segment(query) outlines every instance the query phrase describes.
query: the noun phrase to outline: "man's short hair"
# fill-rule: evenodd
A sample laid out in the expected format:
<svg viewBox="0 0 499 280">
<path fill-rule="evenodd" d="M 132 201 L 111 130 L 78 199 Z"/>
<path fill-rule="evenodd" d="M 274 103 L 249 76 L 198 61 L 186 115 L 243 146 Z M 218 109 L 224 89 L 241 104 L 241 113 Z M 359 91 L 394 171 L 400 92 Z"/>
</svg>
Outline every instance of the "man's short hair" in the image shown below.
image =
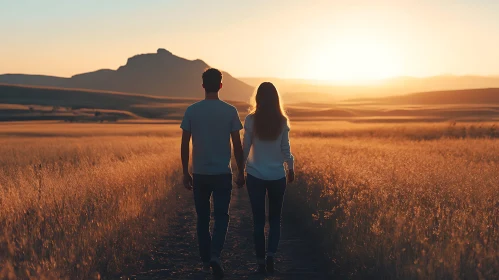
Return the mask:
<svg viewBox="0 0 499 280">
<path fill-rule="evenodd" d="M 220 89 L 220 85 L 222 82 L 222 74 L 219 70 L 214 68 L 210 68 L 205 71 L 202 76 L 203 82 L 204 87 L 206 92 L 218 92 Z"/>
</svg>

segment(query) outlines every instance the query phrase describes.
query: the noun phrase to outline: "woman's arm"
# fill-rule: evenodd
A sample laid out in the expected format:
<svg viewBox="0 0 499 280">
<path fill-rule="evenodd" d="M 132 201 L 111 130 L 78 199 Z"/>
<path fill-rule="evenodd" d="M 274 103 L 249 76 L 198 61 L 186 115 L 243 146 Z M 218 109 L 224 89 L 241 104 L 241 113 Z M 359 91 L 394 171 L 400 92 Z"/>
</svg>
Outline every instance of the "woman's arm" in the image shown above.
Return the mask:
<svg viewBox="0 0 499 280">
<path fill-rule="evenodd" d="M 287 165 L 289 171 L 293 171 L 294 169 L 294 157 L 291 152 L 291 148 L 290 144 L 289 133 L 290 130 L 288 125 L 287 124 L 284 130 L 283 135 L 281 142 L 281 152 Z"/>
<path fill-rule="evenodd" d="M 288 170 L 287 179 L 288 183 L 292 183 L 295 179 L 294 166 L 294 157 L 291 152 L 289 136 L 289 132 L 290 130 L 288 125 L 286 123 L 286 125 L 281 142 L 281 151 L 288 168 Z"/>
</svg>

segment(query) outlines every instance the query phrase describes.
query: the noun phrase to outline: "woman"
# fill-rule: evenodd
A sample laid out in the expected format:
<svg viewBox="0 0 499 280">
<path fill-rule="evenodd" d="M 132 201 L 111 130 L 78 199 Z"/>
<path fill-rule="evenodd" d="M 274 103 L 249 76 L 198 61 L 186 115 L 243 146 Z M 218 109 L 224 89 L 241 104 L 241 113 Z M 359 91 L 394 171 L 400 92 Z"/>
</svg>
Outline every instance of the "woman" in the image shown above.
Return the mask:
<svg viewBox="0 0 499 280">
<path fill-rule="evenodd" d="M 258 265 L 258 273 L 274 273 L 274 256 L 277 250 L 280 238 L 281 212 L 286 184 L 294 181 L 294 159 L 290 149 L 289 134 L 290 128 L 288 119 L 282 107 L 279 94 L 275 86 L 269 82 L 264 82 L 259 87 L 254 98 L 251 112 L 246 118 L 244 128 L 245 128 L 243 149 L 246 162 L 247 180 L 246 182 L 252 208 L 254 224 L 254 238 L 256 254 Z M 265 260 L 265 236 L 264 229 L 266 220 L 265 205 L 266 194 L 268 195 L 269 205 L 269 221 L 270 229 L 268 238 L 267 255 Z M 286 181 L 285 162 L 288 169 L 288 177 Z"/>
</svg>

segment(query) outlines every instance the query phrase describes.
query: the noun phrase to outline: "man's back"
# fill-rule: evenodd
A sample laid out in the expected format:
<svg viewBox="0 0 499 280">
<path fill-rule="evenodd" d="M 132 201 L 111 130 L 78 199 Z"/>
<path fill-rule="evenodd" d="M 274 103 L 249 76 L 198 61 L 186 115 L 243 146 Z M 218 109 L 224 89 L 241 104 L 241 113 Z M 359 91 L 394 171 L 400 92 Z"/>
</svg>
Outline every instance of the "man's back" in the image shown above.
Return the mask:
<svg viewBox="0 0 499 280">
<path fill-rule="evenodd" d="M 191 132 L 193 145 L 192 158 L 194 174 L 208 175 L 231 174 L 230 163 L 231 154 L 230 137 L 230 133 L 241 130 L 242 126 L 236 108 L 229 104 L 217 99 L 211 100 L 203 100 L 188 107 L 185 113 L 181 126 L 182 129 Z"/>
</svg>

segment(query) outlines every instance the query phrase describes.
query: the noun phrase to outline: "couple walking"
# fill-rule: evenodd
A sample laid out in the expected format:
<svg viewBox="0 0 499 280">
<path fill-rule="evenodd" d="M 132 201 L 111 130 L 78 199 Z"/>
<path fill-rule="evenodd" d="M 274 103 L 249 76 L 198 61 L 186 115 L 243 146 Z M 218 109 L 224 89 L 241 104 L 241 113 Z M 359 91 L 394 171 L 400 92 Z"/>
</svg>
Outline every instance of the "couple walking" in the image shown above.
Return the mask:
<svg viewBox="0 0 499 280">
<path fill-rule="evenodd" d="M 280 237 L 281 211 L 287 182 L 294 182 L 294 160 L 290 150 L 289 135 L 289 121 L 282 108 L 278 91 L 272 83 L 262 83 L 257 90 L 252 110 L 245 120 L 243 144 L 241 144 L 240 132 L 243 128 L 236 108 L 220 100 L 218 94 L 222 86 L 222 72 L 212 68 L 205 71 L 202 76 L 205 93 L 205 99 L 188 107 L 181 124 L 182 131 L 181 155 L 183 168 L 183 183 L 186 189 L 193 191 L 195 206 L 197 214 L 197 231 L 200 253 L 203 264 L 203 272 L 210 273 L 221 279 L 225 274 L 220 259 L 220 255 L 224 245 L 229 221 L 229 210 L 232 188 L 232 173 L 230 165 L 231 155 L 231 138 L 238 171 L 236 183 L 241 189 L 246 183 L 253 213 L 255 250 L 258 265 L 257 272 L 264 274 L 274 272 L 274 256 L 277 251 Z M 266 220 L 265 205 L 266 195 L 269 202 L 269 220 L 270 228 L 267 245 L 264 231 Z M 213 197 L 214 224 L 213 235 L 210 231 L 211 197 Z M 192 176 L 189 170 L 190 142 L 192 137 Z M 287 179 L 284 164 L 288 167 Z"/>
</svg>

